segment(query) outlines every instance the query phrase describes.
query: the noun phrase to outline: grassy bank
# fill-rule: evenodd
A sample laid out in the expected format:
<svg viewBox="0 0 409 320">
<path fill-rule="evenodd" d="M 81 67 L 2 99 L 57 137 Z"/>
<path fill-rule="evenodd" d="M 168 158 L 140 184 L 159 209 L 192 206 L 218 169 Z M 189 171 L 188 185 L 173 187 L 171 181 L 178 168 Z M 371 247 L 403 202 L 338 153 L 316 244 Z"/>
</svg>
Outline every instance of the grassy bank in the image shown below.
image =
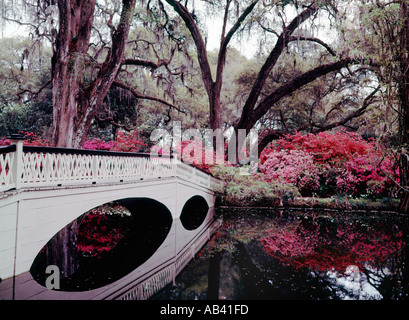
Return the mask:
<svg viewBox="0 0 409 320">
<path fill-rule="evenodd" d="M 399 199 L 376 199 L 354 198 L 344 197 L 338 196 L 340 197 L 319 198 L 311 197 L 298 197 L 291 200 L 286 205 L 294 207 L 309 208 L 341 209 L 360 210 L 388 210 L 393 211 L 398 209 Z"/>
<path fill-rule="evenodd" d="M 252 204 L 244 203 L 241 205 L 237 203 L 235 205 L 218 202 L 217 207 L 221 209 L 235 209 L 240 211 L 245 210 L 253 210 L 257 209 L 266 210 L 297 209 L 324 209 L 332 211 L 333 210 L 369 211 L 390 212 L 397 212 L 399 201 L 398 199 L 386 200 L 379 199 L 375 200 L 365 199 L 359 199 L 335 197 L 326 198 L 306 197 L 298 197 L 284 203 L 278 201 L 268 204 L 260 202 Z"/>
<path fill-rule="evenodd" d="M 273 181 L 268 182 L 264 180 L 264 175 L 259 172 L 250 174 L 240 168 L 221 166 L 213 168 L 213 175 L 222 181 L 222 185 L 218 191 L 218 196 L 216 206 L 220 207 L 251 208 L 311 208 L 351 210 L 397 211 L 399 203 L 398 199 L 385 197 L 381 198 L 375 198 L 369 195 L 353 196 L 343 193 L 337 193 L 335 189 L 333 195 L 328 197 L 320 196 L 309 197 L 301 194 L 295 185 L 289 183 Z"/>
</svg>

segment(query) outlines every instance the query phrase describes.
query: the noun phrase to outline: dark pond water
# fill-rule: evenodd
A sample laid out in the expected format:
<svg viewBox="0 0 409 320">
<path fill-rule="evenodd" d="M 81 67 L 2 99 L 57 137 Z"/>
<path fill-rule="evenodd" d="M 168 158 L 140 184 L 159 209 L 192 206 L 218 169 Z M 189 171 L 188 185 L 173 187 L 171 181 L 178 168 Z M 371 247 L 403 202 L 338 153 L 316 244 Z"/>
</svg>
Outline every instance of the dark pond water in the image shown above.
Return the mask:
<svg viewBox="0 0 409 320">
<path fill-rule="evenodd" d="M 319 300 L 324 299 L 359 300 L 401 300 L 409 298 L 409 277 L 408 220 L 393 214 L 377 214 L 342 212 L 296 211 L 264 212 L 252 210 L 245 211 L 223 212 L 224 224 L 209 242 L 178 276 L 175 285 L 169 285 L 153 297 L 152 300 L 196 300 L 215 299 L 224 300 L 255 299 L 259 300 L 268 299 L 278 300 L 285 299 Z"/>
</svg>

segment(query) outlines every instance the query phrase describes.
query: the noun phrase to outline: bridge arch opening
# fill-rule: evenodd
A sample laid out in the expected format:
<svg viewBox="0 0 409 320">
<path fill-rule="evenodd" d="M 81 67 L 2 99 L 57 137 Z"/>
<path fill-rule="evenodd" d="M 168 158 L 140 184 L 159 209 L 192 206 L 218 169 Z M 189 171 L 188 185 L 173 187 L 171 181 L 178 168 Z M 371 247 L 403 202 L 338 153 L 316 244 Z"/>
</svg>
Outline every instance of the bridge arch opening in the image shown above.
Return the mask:
<svg viewBox="0 0 409 320">
<path fill-rule="evenodd" d="M 47 283 L 51 275 L 47 270 L 48 265 L 56 266 L 59 271 L 59 286 L 55 286 L 50 289 L 65 291 L 85 291 L 99 288 L 119 280 L 134 270 L 150 258 L 162 244 L 168 236 L 173 220 L 172 215 L 165 205 L 155 200 L 147 198 L 126 198 L 107 203 L 90 210 L 66 226 L 53 236 L 37 255 L 31 267 L 30 272 L 33 277 L 40 285 L 49 287 Z"/>
<path fill-rule="evenodd" d="M 196 195 L 190 198 L 185 204 L 183 208 L 180 216 L 180 220 L 183 226 L 187 230 L 194 230 L 198 228 L 204 221 L 208 213 L 209 207 L 206 200 L 201 196 Z"/>
</svg>

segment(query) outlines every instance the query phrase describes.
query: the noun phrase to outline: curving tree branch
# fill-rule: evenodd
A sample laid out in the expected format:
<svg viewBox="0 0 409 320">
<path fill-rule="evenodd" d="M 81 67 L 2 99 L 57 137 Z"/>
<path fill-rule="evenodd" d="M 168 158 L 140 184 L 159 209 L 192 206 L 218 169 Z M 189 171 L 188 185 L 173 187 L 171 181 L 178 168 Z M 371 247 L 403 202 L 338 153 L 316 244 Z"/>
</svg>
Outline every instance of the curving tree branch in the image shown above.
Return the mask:
<svg viewBox="0 0 409 320">
<path fill-rule="evenodd" d="M 318 38 L 312 37 L 305 37 L 299 36 L 301 37 L 296 36 L 292 36 L 291 38 L 290 36 L 289 42 L 298 41 L 309 41 L 317 43 L 324 47 L 332 56 L 337 56 L 337 55 L 333 49 L 327 44 L 323 41 Z"/>
<path fill-rule="evenodd" d="M 44 83 L 39 89 L 35 91 L 29 89 L 25 89 L 19 88 L 22 90 L 16 94 L 20 97 L 22 97 L 20 96 L 26 93 L 29 93 L 31 96 L 36 97 L 40 94 L 42 90 L 49 86 L 52 82 L 52 80 L 50 79 Z"/>
<path fill-rule="evenodd" d="M 174 109 L 184 114 L 186 114 L 186 112 L 177 107 L 170 103 L 162 99 L 155 97 L 141 94 L 138 92 L 132 87 L 118 80 L 114 80 L 112 84 L 117 87 L 130 91 L 134 96 L 135 98 L 144 100 L 148 100 L 158 102 L 169 107 L 170 108 Z"/>
<path fill-rule="evenodd" d="M 312 5 L 300 13 L 293 19 L 289 25 L 285 27 L 281 34 L 279 35 L 276 43 L 262 67 L 253 85 L 249 95 L 244 105 L 241 117 L 235 129 L 242 128 L 251 128 L 257 120 L 254 119 L 254 108 L 260 96 L 263 87 L 271 71 L 276 64 L 280 56 L 290 40 L 290 37 L 295 30 L 306 20 L 311 16 L 318 11 L 318 7 Z"/>
</svg>

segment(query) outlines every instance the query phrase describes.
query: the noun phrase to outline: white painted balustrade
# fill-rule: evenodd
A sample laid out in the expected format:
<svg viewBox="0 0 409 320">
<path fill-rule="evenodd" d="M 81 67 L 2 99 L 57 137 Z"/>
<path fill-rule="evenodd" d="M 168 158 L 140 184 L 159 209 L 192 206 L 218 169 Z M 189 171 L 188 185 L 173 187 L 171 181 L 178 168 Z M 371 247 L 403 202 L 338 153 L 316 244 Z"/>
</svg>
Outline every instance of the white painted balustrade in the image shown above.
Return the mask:
<svg viewBox="0 0 409 320">
<path fill-rule="evenodd" d="M 4 147 L 0 149 L 0 191 L 8 190 L 14 188 L 15 188 L 15 174 L 12 170 L 16 152 L 15 153 L 16 148 L 15 145 Z"/>
<path fill-rule="evenodd" d="M 117 152 L 46 147 L 23 146 L 23 140 L 13 139 L 10 146 L 0 147 L 0 192 L 13 189 L 95 184 L 104 183 L 115 183 L 147 179 L 155 179 L 176 176 L 210 189 L 216 189 L 220 181 L 208 174 L 182 162 L 175 157 L 160 157 L 147 154 L 125 153 Z"/>
</svg>

